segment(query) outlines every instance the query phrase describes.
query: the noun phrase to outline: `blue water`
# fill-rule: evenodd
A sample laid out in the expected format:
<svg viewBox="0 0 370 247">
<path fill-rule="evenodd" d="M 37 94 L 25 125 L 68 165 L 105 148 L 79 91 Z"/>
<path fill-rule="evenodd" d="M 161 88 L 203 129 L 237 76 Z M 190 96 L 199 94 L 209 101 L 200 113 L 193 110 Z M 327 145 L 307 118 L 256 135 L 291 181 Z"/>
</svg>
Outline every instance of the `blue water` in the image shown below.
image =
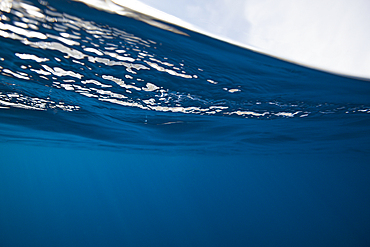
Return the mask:
<svg viewBox="0 0 370 247">
<path fill-rule="evenodd" d="M 232 45 L 128 11 L 127 17 L 91 8 L 81 3 L 66 1 L 8 1 L 1 1 L 0 42 L 0 246 L 290 246 L 370 246 L 370 81 L 331 74 L 303 67 Z"/>
</svg>

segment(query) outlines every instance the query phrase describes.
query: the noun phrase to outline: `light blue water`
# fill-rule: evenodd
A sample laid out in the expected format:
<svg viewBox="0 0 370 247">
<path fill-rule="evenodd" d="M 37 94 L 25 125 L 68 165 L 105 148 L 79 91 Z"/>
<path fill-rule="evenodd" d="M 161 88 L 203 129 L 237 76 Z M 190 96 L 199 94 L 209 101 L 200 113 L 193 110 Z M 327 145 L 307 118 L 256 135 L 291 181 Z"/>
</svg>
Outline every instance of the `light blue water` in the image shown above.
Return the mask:
<svg viewBox="0 0 370 247">
<path fill-rule="evenodd" d="M 148 24 L 149 20 L 142 16 L 124 17 L 92 9 L 80 3 L 65 1 L 2 1 L 0 32 L 0 191 L 0 246 L 350 246 L 368 246 L 370 242 L 370 180 L 369 152 L 370 148 L 370 81 L 351 79 L 298 66 L 231 45 L 176 27 L 171 27 L 172 32 Z"/>
</svg>

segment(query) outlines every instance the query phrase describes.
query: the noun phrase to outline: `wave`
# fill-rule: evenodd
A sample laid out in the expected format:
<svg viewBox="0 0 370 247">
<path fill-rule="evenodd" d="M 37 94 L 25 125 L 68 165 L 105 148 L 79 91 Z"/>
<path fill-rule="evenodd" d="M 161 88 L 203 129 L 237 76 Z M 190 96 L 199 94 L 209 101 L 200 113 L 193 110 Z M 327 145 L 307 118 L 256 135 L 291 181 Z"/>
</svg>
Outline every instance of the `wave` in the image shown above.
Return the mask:
<svg viewBox="0 0 370 247">
<path fill-rule="evenodd" d="M 361 122 L 360 128 L 348 130 L 356 137 L 360 131 L 368 133 L 367 125 L 370 114 L 370 86 L 368 81 L 339 76 L 307 68 L 246 49 L 176 26 L 156 20 L 152 20 L 127 9 L 125 16 L 97 10 L 78 2 L 50 1 L 9 1 L 1 2 L 0 40 L 1 44 L 0 113 L 3 124 L 26 127 L 56 133 L 62 132 L 117 144 L 136 144 L 152 147 L 178 145 L 182 146 L 205 147 L 224 145 L 237 149 L 246 143 L 251 144 L 298 140 L 300 134 L 314 142 L 312 129 L 304 134 L 301 130 L 288 134 L 278 133 L 289 125 L 293 130 L 298 124 L 308 129 L 321 125 L 326 121 L 337 123 L 340 118 L 349 122 Z M 24 134 L 2 137 L 6 140 L 24 138 Z M 327 139 L 331 138 L 335 133 L 329 132 Z"/>
</svg>

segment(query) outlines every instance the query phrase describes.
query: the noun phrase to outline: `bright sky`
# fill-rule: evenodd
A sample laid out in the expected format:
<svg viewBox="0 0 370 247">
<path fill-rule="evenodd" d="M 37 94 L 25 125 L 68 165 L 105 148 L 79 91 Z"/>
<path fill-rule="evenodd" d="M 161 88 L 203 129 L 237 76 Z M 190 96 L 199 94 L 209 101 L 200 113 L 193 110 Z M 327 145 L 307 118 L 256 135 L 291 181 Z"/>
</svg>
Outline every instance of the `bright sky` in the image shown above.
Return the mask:
<svg viewBox="0 0 370 247">
<path fill-rule="evenodd" d="M 112 1 L 150 15 L 233 43 L 247 47 L 254 47 L 260 51 L 305 65 L 337 73 L 370 79 L 370 0 L 364 0 L 243 0 L 113 0 Z"/>
</svg>

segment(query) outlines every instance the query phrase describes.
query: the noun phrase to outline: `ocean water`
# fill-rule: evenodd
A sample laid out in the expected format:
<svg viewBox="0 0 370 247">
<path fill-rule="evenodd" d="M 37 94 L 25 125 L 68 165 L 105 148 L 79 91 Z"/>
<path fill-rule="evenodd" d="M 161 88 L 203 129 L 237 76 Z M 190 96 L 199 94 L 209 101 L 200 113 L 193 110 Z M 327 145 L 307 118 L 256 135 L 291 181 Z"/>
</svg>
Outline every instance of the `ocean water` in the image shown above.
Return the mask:
<svg viewBox="0 0 370 247">
<path fill-rule="evenodd" d="M 370 80 L 345 77 L 307 68 L 241 48 L 167 23 L 163 23 L 126 9 L 120 15 L 91 8 L 79 2 L 63 1 L 37 1 L 1 0 L 0 9 L 0 246 L 297 246 L 370 246 Z"/>
</svg>

